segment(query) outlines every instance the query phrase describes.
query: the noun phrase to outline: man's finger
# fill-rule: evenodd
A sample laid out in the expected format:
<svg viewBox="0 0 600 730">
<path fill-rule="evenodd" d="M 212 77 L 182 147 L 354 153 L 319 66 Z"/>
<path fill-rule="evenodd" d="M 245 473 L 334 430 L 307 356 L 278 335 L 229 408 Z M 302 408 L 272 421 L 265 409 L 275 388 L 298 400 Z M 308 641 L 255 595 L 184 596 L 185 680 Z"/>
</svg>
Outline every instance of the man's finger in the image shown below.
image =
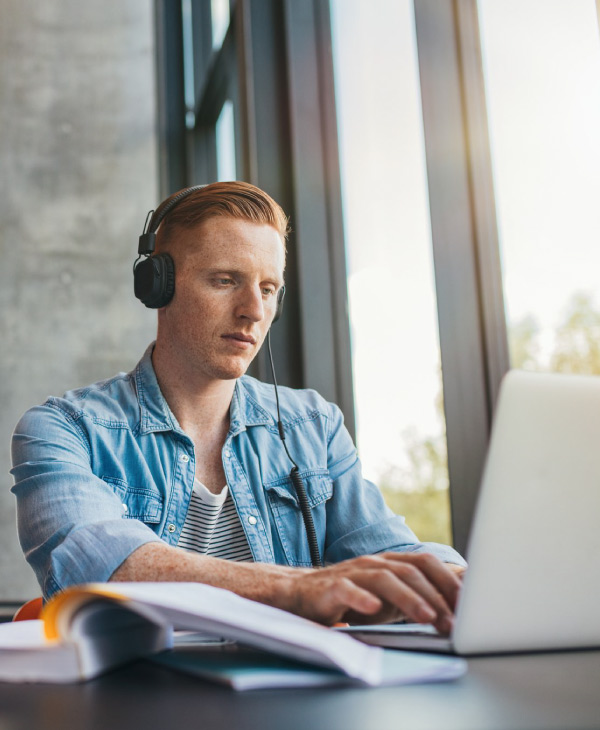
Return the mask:
<svg viewBox="0 0 600 730">
<path fill-rule="evenodd" d="M 359 585 L 346 576 L 325 576 L 325 571 L 320 571 L 305 576 L 300 579 L 299 603 L 294 612 L 316 621 L 330 625 L 340 620 L 349 611 L 367 615 L 377 613 L 382 607 L 382 600 L 365 588 Z"/>
<path fill-rule="evenodd" d="M 443 606 L 443 598 L 440 605 L 439 596 L 417 569 L 404 565 L 401 570 L 397 565 L 396 570 L 385 568 L 362 570 L 358 570 L 350 576 L 353 581 L 368 589 L 369 592 L 378 596 L 387 604 L 396 608 L 400 612 L 411 620 L 420 623 L 426 623 L 435 622 L 440 615 L 450 616 L 448 608 Z M 414 574 L 409 579 L 401 578 L 397 572 L 403 572 L 406 576 L 409 572 Z"/>
<path fill-rule="evenodd" d="M 451 611 L 455 610 L 459 592 L 462 584 L 460 578 L 442 562 L 433 555 L 425 553 L 416 554 L 384 553 L 382 556 L 396 563 L 407 563 L 416 567 L 426 576 L 428 580 L 437 590 L 442 595 Z"/>
<path fill-rule="evenodd" d="M 396 562 L 394 574 L 404 583 L 411 587 L 431 608 L 435 615 L 428 621 L 435 625 L 441 632 L 445 634 L 450 632 L 453 622 L 453 612 L 442 593 L 438 589 L 438 587 L 431 583 L 426 574 L 413 564 L 403 563 Z M 409 614 L 408 618 L 412 618 Z"/>
</svg>

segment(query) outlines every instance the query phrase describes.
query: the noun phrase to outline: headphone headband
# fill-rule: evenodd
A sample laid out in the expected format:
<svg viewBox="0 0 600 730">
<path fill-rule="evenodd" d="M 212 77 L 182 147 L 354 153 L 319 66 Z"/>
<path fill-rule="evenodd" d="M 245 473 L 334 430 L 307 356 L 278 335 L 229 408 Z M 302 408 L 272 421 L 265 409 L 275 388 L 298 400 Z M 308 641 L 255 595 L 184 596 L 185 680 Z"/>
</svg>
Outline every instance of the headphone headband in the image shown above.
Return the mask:
<svg viewBox="0 0 600 730">
<path fill-rule="evenodd" d="M 154 253 L 156 240 L 156 232 L 164 218 L 184 199 L 194 192 L 208 186 L 205 184 L 194 186 L 184 189 L 174 196 L 161 203 L 156 210 L 149 212 L 146 221 L 143 233 L 139 236 L 138 251 L 138 256 L 148 256 Z"/>
</svg>

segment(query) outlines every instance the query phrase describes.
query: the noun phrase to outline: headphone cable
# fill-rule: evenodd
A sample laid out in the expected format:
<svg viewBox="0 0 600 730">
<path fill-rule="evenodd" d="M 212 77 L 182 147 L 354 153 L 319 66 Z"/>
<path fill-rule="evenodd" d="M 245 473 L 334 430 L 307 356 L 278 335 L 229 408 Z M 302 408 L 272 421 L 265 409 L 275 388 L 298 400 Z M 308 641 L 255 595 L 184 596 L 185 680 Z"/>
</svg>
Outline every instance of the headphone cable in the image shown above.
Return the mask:
<svg viewBox="0 0 600 730">
<path fill-rule="evenodd" d="M 300 475 L 298 466 L 290 454 L 285 439 L 285 431 L 281 419 L 278 390 L 271 346 L 270 329 L 267 334 L 267 346 L 276 400 L 278 432 L 286 453 L 293 466 L 289 476 L 295 489 L 305 527 L 313 568 L 319 568 L 324 566 L 320 555 L 314 523 L 304 483 Z"/>
</svg>

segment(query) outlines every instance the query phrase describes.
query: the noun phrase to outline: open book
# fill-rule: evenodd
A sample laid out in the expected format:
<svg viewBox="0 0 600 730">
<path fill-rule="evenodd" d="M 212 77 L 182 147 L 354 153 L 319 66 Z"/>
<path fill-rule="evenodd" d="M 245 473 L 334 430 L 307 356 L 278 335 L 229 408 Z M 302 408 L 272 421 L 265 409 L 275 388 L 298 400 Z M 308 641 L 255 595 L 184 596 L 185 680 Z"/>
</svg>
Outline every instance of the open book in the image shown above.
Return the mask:
<svg viewBox="0 0 600 730">
<path fill-rule="evenodd" d="M 201 632 L 206 636 L 225 639 L 310 667 L 310 685 L 318 684 L 316 670 L 323 671 L 323 684 L 330 684 L 332 675 L 363 685 L 376 686 L 381 684 L 454 678 L 466 670 L 462 660 L 444 657 L 415 660 L 412 670 L 409 660 L 395 661 L 392 670 L 383 650 L 363 644 L 350 637 L 282 610 L 243 598 L 229 591 L 197 583 L 162 583 L 88 584 L 71 588 L 55 596 L 44 608 L 41 621 L 28 621 L 0 625 L 0 681 L 69 682 L 92 678 L 109 669 L 135 659 L 155 655 L 173 647 L 173 634 L 179 630 Z M 302 671 L 286 683 L 283 667 L 277 678 L 273 672 L 262 686 L 302 686 Z M 169 658 L 165 665 L 184 670 L 190 666 L 178 666 L 176 654 L 161 655 Z M 210 665 L 205 654 L 202 661 L 209 668 L 201 676 L 210 676 Z M 189 641 L 184 665 L 189 665 Z M 393 652 L 399 658 L 403 653 Z"/>
</svg>

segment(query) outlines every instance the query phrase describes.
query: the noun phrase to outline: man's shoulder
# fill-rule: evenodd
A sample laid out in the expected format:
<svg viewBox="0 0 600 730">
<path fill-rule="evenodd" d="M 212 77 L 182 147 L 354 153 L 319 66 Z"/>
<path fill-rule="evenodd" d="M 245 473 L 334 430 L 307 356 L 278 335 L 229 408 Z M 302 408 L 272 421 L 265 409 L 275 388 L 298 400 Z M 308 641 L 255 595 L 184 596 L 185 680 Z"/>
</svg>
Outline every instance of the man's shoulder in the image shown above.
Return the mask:
<svg viewBox="0 0 600 730">
<path fill-rule="evenodd" d="M 126 373 L 122 372 L 107 379 L 101 380 L 86 386 L 69 390 L 61 396 L 50 396 L 40 405 L 29 410 L 36 413 L 37 417 L 41 416 L 44 412 L 53 411 L 61 413 L 67 420 L 78 421 L 84 418 L 88 418 L 96 422 L 116 425 L 129 423 L 132 415 L 138 412 L 135 381 L 135 372 Z"/>
<path fill-rule="evenodd" d="M 60 399 L 63 402 L 71 404 L 73 408 L 88 411 L 102 410 L 106 408 L 110 409 L 116 406 L 121 406 L 135 397 L 135 371 L 131 372 L 121 372 L 109 378 L 101 380 L 85 386 L 67 391 Z"/>
<path fill-rule="evenodd" d="M 278 386 L 279 402 L 282 420 L 285 423 L 300 419 L 313 418 L 317 416 L 330 417 L 334 406 L 315 390 L 311 389 L 298 389 L 285 386 Z M 251 376 L 245 375 L 239 381 L 244 390 L 244 395 L 265 411 L 276 421 L 277 417 L 277 403 L 274 385 L 263 382 Z"/>
</svg>

